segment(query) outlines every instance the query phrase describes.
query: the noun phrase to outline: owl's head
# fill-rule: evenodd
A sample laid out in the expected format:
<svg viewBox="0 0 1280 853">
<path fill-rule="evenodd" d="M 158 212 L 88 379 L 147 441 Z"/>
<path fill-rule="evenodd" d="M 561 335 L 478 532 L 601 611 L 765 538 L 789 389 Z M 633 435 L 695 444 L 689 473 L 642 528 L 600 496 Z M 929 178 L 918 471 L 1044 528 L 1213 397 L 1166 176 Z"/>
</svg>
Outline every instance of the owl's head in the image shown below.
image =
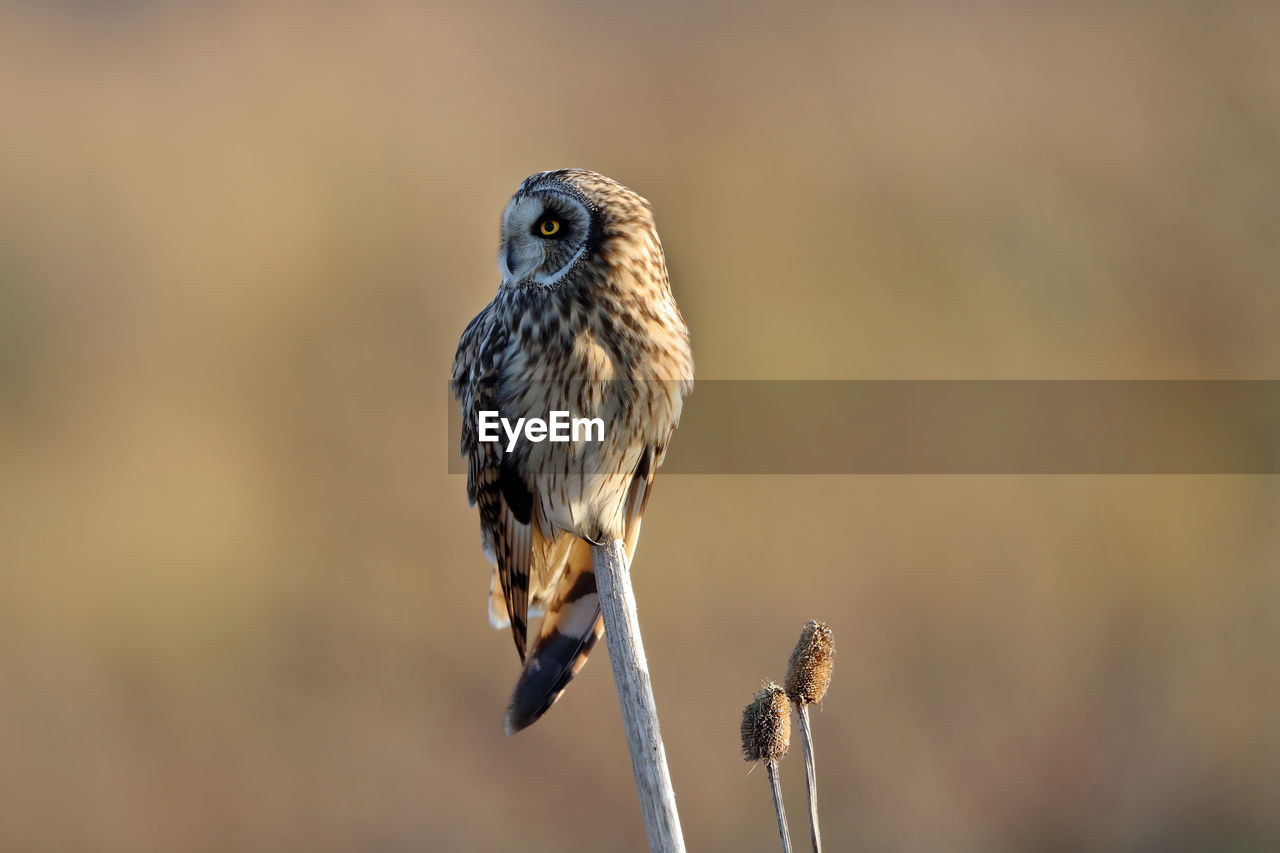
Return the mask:
<svg viewBox="0 0 1280 853">
<path fill-rule="evenodd" d="M 605 176 L 585 170 L 569 169 L 537 173 L 524 180 L 509 202 L 503 214 L 498 265 L 505 287 L 554 287 L 588 265 L 610 265 L 620 260 L 620 255 L 635 249 L 655 251 L 660 261 L 661 251 L 648 202 L 637 194 Z"/>
</svg>

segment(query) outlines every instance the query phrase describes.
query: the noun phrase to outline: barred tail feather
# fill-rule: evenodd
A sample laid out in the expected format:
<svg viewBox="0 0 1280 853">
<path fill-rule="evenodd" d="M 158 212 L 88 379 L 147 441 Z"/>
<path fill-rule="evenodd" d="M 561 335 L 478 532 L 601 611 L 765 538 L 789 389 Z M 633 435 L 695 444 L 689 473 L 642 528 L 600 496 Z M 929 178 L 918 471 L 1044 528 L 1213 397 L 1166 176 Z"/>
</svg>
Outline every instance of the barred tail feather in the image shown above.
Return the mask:
<svg viewBox="0 0 1280 853">
<path fill-rule="evenodd" d="M 506 733 L 512 734 L 531 725 L 556 702 L 569 683 L 585 664 L 587 656 L 604 631 L 589 544 L 577 538 L 572 545 L 556 596 L 549 606 L 541 627 L 540 635 L 527 659 L 512 696 L 506 718 Z"/>
</svg>

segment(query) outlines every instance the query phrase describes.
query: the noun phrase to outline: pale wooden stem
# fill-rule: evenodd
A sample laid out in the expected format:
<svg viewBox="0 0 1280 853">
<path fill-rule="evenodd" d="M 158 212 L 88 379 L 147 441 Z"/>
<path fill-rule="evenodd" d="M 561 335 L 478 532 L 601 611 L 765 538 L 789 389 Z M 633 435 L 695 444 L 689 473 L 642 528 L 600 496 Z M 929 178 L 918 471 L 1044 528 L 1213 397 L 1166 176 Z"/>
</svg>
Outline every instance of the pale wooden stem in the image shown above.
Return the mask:
<svg viewBox="0 0 1280 853">
<path fill-rule="evenodd" d="M 780 784 L 780 772 L 776 760 L 771 759 L 766 762 L 782 846 L 783 853 L 792 853 L 792 849 L 782 796 Z"/>
<path fill-rule="evenodd" d="M 646 659 L 641 637 L 627 559 L 623 542 L 616 539 L 601 545 L 592 545 L 591 549 L 612 669 L 630 751 L 634 776 L 650 848 L 655 853 L 683 853 L 685 848 L 664 748 Z"/>
<path fill-rule="evenodd" d="M 796 703 L 797 713 L 800 723 L 804 753 L 806 773 L 806 784 L 808 797 L 811 838 L 814 853 L 821 853 L 821 840 L 819 826 L 817 799 L 816 770 L 812 735 L 807 704 Z"/>
</svg>

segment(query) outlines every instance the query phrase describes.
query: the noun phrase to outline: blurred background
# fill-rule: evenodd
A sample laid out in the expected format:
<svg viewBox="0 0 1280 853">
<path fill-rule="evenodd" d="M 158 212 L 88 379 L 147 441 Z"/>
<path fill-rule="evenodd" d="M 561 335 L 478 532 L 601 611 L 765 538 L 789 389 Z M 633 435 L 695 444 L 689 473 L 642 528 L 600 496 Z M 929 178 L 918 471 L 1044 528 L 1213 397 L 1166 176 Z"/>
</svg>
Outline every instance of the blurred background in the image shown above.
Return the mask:
<svg viewBox="0 0 1280 853">
<path fill-rule="evenodd" d="M 0 3 L 0 848 L 6 851 L 637 850 L 644 840 L 609 670 L 602 650 L 542 723 L 506 739 L 500 720 L 518 669 L 509 638 L 484 620 L 488 574 L 461 476 L 448 474 L 446 374 L 460 330 L 495 292 L 497 221 L 509 194 L 527 173 L 575 164 L 611 174 L 653 201 L 702 378 L 1271 378 L 1280 376 L 1280 6 L 1260 2 L 972 3 L 430 3 L 72 2 Z M 833 690 L 815 720 L 825 835 L 831 851 L 1280 850 L 1280 495 L 1274 478 L 1193 476 L 671 476 L 659 477 L 635 571 L 639 607 L 690 850 L 776 850 L 766 779 L 738 758 L 738 715 L 762 677 L 779 678 L 805 619 L 829 620 L 840 648 Z M 799 747 L 782 770 L 798 842 L 805 836 Z"/>
</svg>

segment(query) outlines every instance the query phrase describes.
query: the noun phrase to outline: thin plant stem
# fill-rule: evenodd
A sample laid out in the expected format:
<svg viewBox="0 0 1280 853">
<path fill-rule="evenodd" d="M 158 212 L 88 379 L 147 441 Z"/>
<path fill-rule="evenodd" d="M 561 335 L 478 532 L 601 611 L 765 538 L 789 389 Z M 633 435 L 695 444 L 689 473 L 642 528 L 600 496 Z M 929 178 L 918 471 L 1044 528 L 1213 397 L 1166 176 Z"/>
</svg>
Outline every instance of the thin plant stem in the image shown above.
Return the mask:
<svg viewBox="0 0 1280 853">
<path fill-rule="evenodd" d="M 809 808 L 810 834 L 814 853 L 821 853 L 822 850 L 817 799 L 816 771 L 815 754 L 807 704 L 796 703 L 797 713 L 801 728 L 806 774 L 806 784 Z"/>
<path fill-rule="evenodd" d="M 776 760 L 768 760 L 766 764 L 768 772 L 782 846 L 783 853 L 793 853 L 780 785 L 780 771 Z"/>
</svg>

